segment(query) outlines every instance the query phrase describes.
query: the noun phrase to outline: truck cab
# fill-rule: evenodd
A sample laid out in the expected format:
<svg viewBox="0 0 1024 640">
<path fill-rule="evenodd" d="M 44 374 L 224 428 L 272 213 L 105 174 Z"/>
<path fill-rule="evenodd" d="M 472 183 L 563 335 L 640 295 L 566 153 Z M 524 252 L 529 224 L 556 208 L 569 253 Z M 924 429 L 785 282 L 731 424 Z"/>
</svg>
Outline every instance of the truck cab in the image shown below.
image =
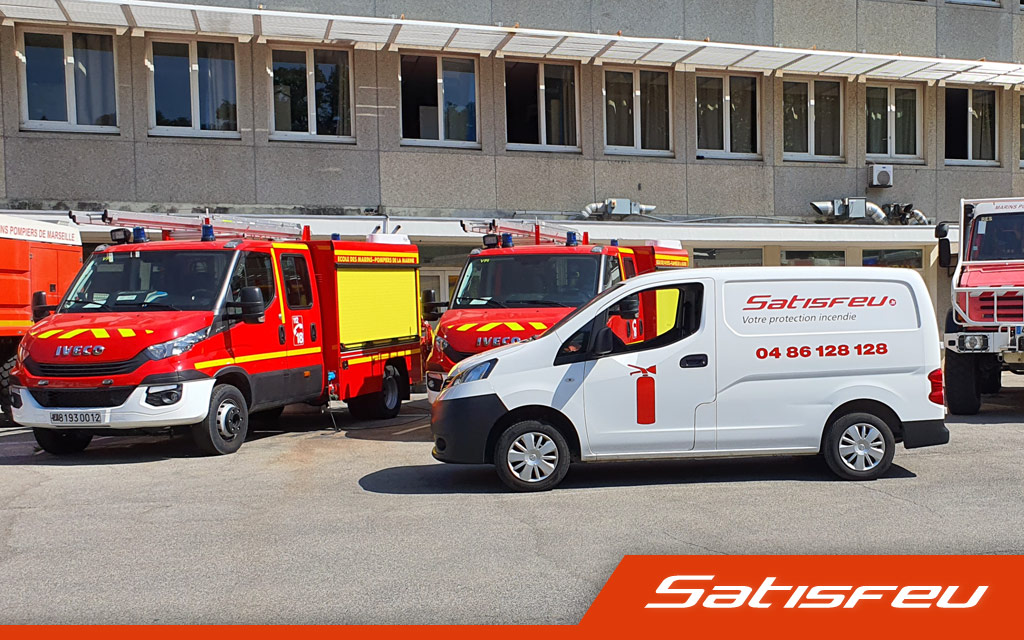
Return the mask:
<svg viewBox="0 0 1024 640">
<path fill-rule="evenodd" d="M 484 248 L 472 251 L 457 283 L 447 310 L 439 318 L 426 368 L 428 399 L 432 402 L 440 391 L 448 371 L 466 357 L 496 347 L 527 340 L 543 333 L 571 312 L 621 280 L 662 269 L 689 266 L 689 255 L 679 246 L 654 245 L 631 247 L 593 245 L 572 230 L 551 233 L 549 224 L 545 234 L 540 228 L 521 228 L 494 221 L 484 236 Z M 639 318 L 622 321 L 616 329 L 620 338 L 627 342 L 637 338 Z"/>
</svg>

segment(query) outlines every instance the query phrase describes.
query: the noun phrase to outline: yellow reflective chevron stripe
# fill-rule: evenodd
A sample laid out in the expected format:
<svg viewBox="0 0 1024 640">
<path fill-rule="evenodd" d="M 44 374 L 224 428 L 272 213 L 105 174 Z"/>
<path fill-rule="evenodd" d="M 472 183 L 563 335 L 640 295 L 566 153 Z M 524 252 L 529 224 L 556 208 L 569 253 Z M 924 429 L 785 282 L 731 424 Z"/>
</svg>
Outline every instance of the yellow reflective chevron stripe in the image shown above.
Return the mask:
<svg viewBox="0 0 1024 640">
<path fill-rule="evenodd" d="M 490 331 L 504 323 L 494 322 L 492 323 L 488 323 L 477 328 L 477 332 L 483 332 Z"/>
<path fill-rule="evenodd" d="M 350 365 L 360 364 L 373 361 L 396 357 L 403 357 L 414 353 L 418 353 L 419 349 L 415 350 L 409 350 L 390 352 L 385 352 L 344 360 L 342 360 Z"/>
<path fill-rule="evenodd" d="M 458 331 L 466 331 L 477 325 L 477 323 L 469 323 L 461 326 L 456 329 Z"/>
<path fill-rule="evenodd" d="M 106 329 L 98 328 L 91 329 L 94 336 L 99 339 L 105 339 L 110 337 L 110 336 Z"/>
<path fill-rule="evenodd" d="M 121 328 L 118 331 L 121 337 L 135 337 L 136 334 L 134 330 Z"/>
<path fill-rule="evenodd" d="M 321 347 L 312 347 L 309 348 L 287 351 L 270 352 L 266 353 L 241 356 L 233 358 L 226 358 L 208 361 L 198 362 L 194 365 L 196 369 L 203 369 L 235 364 L 242 364 L 259 361 L 282 358 L 289 356 L 297 356 L 315 354 L 321 353 Z"/>
<path fill-rule="evenodd" d="M 523 326 L 518 323 L 514 322 L 506 322 L 505 325 L 512 330 L 517 331 L 524 331 Z"/>
<path fill-rule="evenodd" d="M 529 322 L 530 325 L 533 329 L 538 330 L 546 330 L 547 328 L 548 327 L 544 324 L 539 322 Z"/>
<path fill-rule="evenodd" d="M 53 329 L 55 330 L 50 330 L 46 331 L 39 335 L 39 338 L 44 339 L 51 337 L 57 334 L 61 333 L 62 330 L 58 329 Z"/>
<path fill-rule="evenodd" d="M 74 329 L 66 332 L 57 338 L 62 340 L 69 339 L 81 334 L 87 331 L 87 329 Z"/>
</svg>

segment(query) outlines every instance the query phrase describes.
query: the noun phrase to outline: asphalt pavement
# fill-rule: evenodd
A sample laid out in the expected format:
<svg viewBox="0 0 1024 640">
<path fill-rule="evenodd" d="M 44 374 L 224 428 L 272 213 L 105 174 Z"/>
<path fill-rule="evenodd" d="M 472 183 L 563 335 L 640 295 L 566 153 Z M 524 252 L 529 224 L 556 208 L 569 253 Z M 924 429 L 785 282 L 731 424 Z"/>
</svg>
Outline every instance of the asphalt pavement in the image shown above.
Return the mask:
<svg viewBox="0 0 1024 640">
<path fill-rule="evenodd" d="M 1005 392 L 988 398 L 980 416 L 950 420 L 950 445 L 909 451 L 899 448 L 889 476 L 871 483 L 835 481 L 821 459 L 805 457 L 575 465 L 560 488 L 544 494 L 507 494 L 489 466 L 447 466 L 432 460 L 426 401 L 418 397 L 393 421 L 355 424 L 344 411 L 336 415 L 338 430 L 319 412 L 288 410 L 274 431 L 257 431 L 235 456 L 198 457 L 187 438 L 145 437 L 96 439 L 81 456 L 58 458 L 38 450 L 26 429 L 0 429 L 0 623 L 577 623 L 623 554 L 995 554 L 1024 552 L 1024 378 L 1005 374 Z"/>
</svg>

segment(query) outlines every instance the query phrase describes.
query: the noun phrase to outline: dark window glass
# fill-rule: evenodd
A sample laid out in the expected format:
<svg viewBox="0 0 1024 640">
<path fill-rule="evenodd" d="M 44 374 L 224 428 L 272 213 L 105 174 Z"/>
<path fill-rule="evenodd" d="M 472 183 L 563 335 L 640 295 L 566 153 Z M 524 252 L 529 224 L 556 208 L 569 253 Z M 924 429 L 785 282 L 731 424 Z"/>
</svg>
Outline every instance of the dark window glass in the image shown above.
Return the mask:
<svg viewBox="0 0 1024 640">
<path fill-rule="evenodd" d="M 611 306 L 599 319 L 612 330 L 614 337 L 612 355 L 663 347 L 674 343 L 695 333 L 700 327 L 703 303 L 703 285 L 696 283 L 667 286 L 650 289 L 634 294 Z M 615 310 L 621 308 L 621 302 L 631 300 L 638 301 L 641 321 L 634 320 L 614 314 Z"/>
<path fill-rule="evenodd" d="M 781 253 L 780 265 L 784 266 L 845 266 L 845 251 L 818 251 L 786 250 Z"/>
<path fill-rule="evenodd" d="M 239 260 L 231 279 L 229 292 L 230 300 L 234 302 L 241 302 L 240 293 L 242 288 L 252 286 L 259 288 L 263 296 L 265 309 L 269 308 L 274 299 L 275 291 L 272 262 L 269 254 L 250 252 L 246 252 Z"/>
<path fill-rule="evenodd" d="M 74 33 L 72 37 L 73 55 L 75 63 L 75 88 L 77 124 L 94 125 L 117 126 L 114 72 L 113 39 L 110 35 Z"/>
<path fill-rule="evenodd" d="M 157 126 L 192 127 L 189 58 L 189 47 L 187 43 L 152 42 L 154 72 L 154 95 Z"/>
<path fill-rule="evenodd" d="M 597 292 L 601 264 L 599 255 L 537 255 L 479 257 L 469 260 L 458 285 L 451 308 L 526 307 L 576 307 L 590 300 Z"/>
<path fill-rule="evenodd" d="M 316 111 L 316 131 L 317 135 L 351 136 L 351 110 L 349 84 L 350 73 L 347 52 L 339 50 L 314 50 L 314 72 Z"/>
<path fill-rule="evenodd" d="M 970 116 L 968 109 L 968 89 L 945 88 L 945 158 L 950 159 L 968 159 L 968 129 Z"/>
<path fill-rule="evenodd" d="M 996 132 L 996 91 L 975 89 L 972 93 L 971 115 L 972 119 L 972 153 L 971 158 L 975 160 L 995 160 Z"/>
<path fill-rule="evenodd" d="M 668 74 L 663 72 L 649 71 L 639 71 L 641 149 L 666 150 L 670 149 L 669 140 L 669 87 Z"/>
<path fill-rule="evenodd" d="M 783 82 L 783 123 L 784 151 L 791 153 L 809 153 L 808 126 L 808 82 Z"/>
<path fill-rule="evenodd" d="M 917 155 L 917 134 L 918 130 L 917 117 L 917 93 L 916 89 L 900 88 L 894 88 L 895 116 L 895 153 L 899 155 Z"/>
<path fill-rule="evenodd" d="M 545 64 L 544 69 L 546 133 L 547 135 L 546 144 L 553 145 L 577 146 L 576 132 L 576 103 L 575 70 L 572 66 L 554 65 Z"/>
<path fill-rule="evenodd" d="M 506 114 L 508 143 L 540 144 L 538 100 L 538 81 L 539 65 L 534 63 L 506 61 L 505 68 Z"/>
<path fill-rule="evenodd" d="M 200 128 L 204 130 L 237 131 L 237 109 L 235 75 L 234 46 L 228 43 L 197 42 Z"/>
<path fill-rule="evenodd" d="M 730 116 L 731 152 L 736 153 L 756 153 L 758 137 L 757 122 L 757 79 L 750 77 L 730 77 L 730 101 L 731 109 Z"/>
<path fill-rule="evenodd" d="M 693 265 L 699 267 L 714 266 L 763 266 L 763 254 L 761 248 L 693 248 Z"/>
<path fill-rule="evenodd" d="M 922 268 L 923 262 L 923 253 L 921 249 L 895 249 L 873 250 L 866 249 L 863 251 L 862 262 L 863 266 L 905 267 L 918 269 Z"/>
<path fill-rule="evenodd" d="M 696 77 L 697 105 L 697 149 L 716 150 L 724 150 L 723 97 L 723 79 L 716 77 Z"/>
<path fill-rule="evenodd" d="M 312 307 L 312 292 L 309 274 L 305 258 L 297 255 L 283 255 L 281 259 L 283 285 L 285 289 L 287 303 L 290 309 L 307 309 Z"/>
<path fill-rule="evenodd" d="M 416 56 L 402 55 L 401 63 L 402 136 L 411 139 L 421 139 L 438 140 L 438 108 L 437 59 L 429 56 Z"/>
<path fill-rule="evenodd" d="M 969 255 L 969 260 L 1015 261 L 1024 260 L 1024 214 L 1014 212 L 975 217 L 972 225 Z"/>
<path fill-rule="evenodd" d="M 631 147 L 635 146 L 634 125 L 633 76 L 632 72 L 605 71 L 606 144 L 610 146 L 620 146 Z"/>
<path fill-rule="evenodd" d="M 305 51 L 274 50 L 272 53 L 273 65 L 274 97 L 274 117 L 275 131 L 308 132 L 309 128 L 308 117 L 308 103 L 306 61 Z"/>
<path fill-rule="evenodd" d="M 885 87 L 866 87 L 866 113 L 867 153 L 880 154 L 889 154 L 888 137 L 888 96 L 889 90 Z"/>
<path fill-rule="evenodd" d="M 605 256 L 605 272 L 603 286 L 606 289 L 611 286 L 622 280 L 622 275 L 618 256 L 611 255 L 609 256 Z"/>
<path fill-rule="evenodd" d="M 815 155 L 826 156 L 839 156 L 841 152 L 841 144 L 840 135 L 842 127 L 841 108 L 840 99 L 841 95 L 840 82 L 816 81 L 814 85 L 814 106 L 815 124 L 814 128 L 815 150 Z"/>
<path fill-rule="evenodd" d="M 25 69 L 29 120 L 64 122 L 68 121 L 63 36 L 58 34 L 24 33 L 26 63 Z"/>
<path fill-rule="evenodd" d="M 623 256 L 624 274 L 626 279 L 634 277 L 637 275 L 634 260 L 632 256 Z"/>
<path fill-rule="evenodd" d="M 442 77 L 444 108 L 444 135 L 446 140 L 465 141 L 476 141 L 476 84 L 474 60 L 457 58 L 442 58 Z"/>
</svg>

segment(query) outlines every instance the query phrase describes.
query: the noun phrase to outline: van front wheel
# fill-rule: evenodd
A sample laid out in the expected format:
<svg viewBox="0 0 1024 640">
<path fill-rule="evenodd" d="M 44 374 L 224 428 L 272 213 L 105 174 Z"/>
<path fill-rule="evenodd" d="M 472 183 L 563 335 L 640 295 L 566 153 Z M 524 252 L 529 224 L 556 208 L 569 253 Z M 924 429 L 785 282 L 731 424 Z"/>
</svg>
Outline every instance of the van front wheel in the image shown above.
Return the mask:
<svg viewBox="0 0 1024 640">
<path fill-rule="evenodd" d="M 828 428 L 824 441 L 824 456 L 831 470 L 841 478 L 849 480 L 873 480 L 883 475 L 890 467 L 894 456 L 895 442 L 891 429 L 883 420 L 874 415 L 866 413 L 850 413 L 837 418 Z"/>
<path fill-rule="evenodd" d="M 527 492 L 550 490 L 561 482 L 568 470 L 570 459 L 569 448 L 563 435 L 549 423 L 536 420 L 527 420 L 512 425 L 500 436 L 495 447 L 493 460 L 499 477 L 503 483 L 514 491 Z"/>
</svg>

